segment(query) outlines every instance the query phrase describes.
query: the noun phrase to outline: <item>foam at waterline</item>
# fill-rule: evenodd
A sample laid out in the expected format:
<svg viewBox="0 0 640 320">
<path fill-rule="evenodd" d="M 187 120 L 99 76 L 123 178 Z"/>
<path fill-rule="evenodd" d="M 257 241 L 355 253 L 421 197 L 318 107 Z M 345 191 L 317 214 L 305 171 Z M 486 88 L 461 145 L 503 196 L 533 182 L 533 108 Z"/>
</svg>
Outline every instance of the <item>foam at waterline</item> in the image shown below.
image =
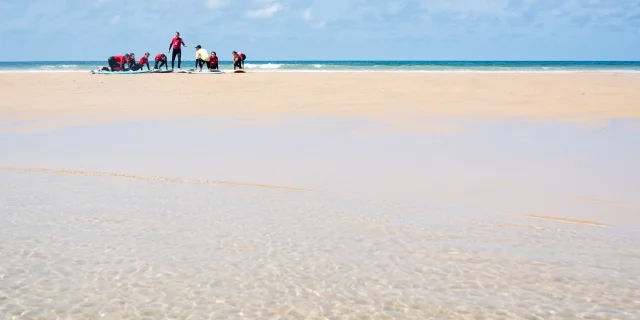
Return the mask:
<svg viewBox="0 0 640 320">
<path fill-rule="evenodd" d="M 81 70 L 79 69 L 73 70 L 51 69 L 50 70 L 36 69 L 15 69 L 13 70 L 0 70 L 0 74 L 8 74 L 29 73 L 41 73 L 45 74 L 52 73 L 83 73 L 88 72 L 92 69 Z"/>
<path fill-rule="evenodd" d="M 463 74 L 467 73 L 484 74 L 576 74 L 580 73 L 585 74 L 635 74 L 640 73 L 640 70 L 552 70 L 548 71 L 536 70 L 474 70 L 470 69 L 464 70 L 449 70 L 445 69 L 441 70 L 377 70 L 355 69 L 334 69 L 330 70 L 296 69 L 252 69 L 251 72 L 262 72 L 266 73 L 270 72 L 285 73 L 420 73 L 443 74 L 458 73 Z"/>
<path fill-rule="evenodd" d="M 251 69 L 255 68 L 260 69 L 278 69 L 282 67 L 284 65 L 282 64 L 269 63 L 263 64 L 258 64 L 246 63 L 244 68 Z"/>
<path fill-rule="evenodd" d="M 71 64 L 67 65 L 64 64 L 60 65 L 42 65 L 40 68 L 46 69 L 51 68 L 61 68 L 65 69 L 72 68 L 78 68 L 82 67 L 82 66 L 75 64 Z"/>
</svg>

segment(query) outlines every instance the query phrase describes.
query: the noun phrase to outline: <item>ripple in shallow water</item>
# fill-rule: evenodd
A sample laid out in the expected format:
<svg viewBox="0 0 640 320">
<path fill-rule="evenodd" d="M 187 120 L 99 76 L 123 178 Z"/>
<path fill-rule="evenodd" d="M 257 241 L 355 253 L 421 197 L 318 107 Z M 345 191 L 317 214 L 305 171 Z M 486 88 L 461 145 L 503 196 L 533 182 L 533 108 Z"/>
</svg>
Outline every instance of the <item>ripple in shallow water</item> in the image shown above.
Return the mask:
<svg viewBox="0 0 640 320">
<path fill-rule="evenodd" d="M 175 184 L 161 181 L 139 181 L 105 177 L 59 176 L 34 173 L 0 172 L 0 313 L 9 318 L 167 318 L 292 319 L 296 318 L 455 319 L 637 319 L 640 306 L 640 237 L 612 228 L 594 228 L 512 218 L 485 217 L 471 218 L 435 212 L 424 212 L 382 203 L 331 198 L 320 194 L 232 186 Z"/>
</svg>

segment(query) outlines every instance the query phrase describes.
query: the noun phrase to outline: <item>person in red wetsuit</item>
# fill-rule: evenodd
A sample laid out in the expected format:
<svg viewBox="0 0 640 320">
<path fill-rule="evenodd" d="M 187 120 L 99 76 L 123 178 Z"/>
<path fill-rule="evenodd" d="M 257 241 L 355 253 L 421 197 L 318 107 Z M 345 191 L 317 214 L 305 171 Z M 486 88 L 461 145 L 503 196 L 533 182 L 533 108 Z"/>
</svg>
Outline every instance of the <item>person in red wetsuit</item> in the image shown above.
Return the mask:
<svg viewBox="0 0 640 320">
<path fill-rule="evenodd" d="M 120 71 L 124 70 L 125 66 L 126 63 L 129 58 L 129 54 L 124 54 L 126 55 L 118 55 L 109 57 L 108 62 L 110 71 L 114 72 L 115 71 Z"/>
<path fill-rule="evenodd" d="M 137 64 L 134 65 L 134 66 L 130 69 L 134 71 L 138 70 L 142 70 L 145 65 L 146 65 L 147 69 L 150 70 L 148 58 L 149 58 L 150 54 L 149 52 L 146 52 L 143 57 L 141 57 Z"/>
<path fill-rule="evenodd" d="M 168 60 L 167 56 L 163 53 L 160 53 L 155 56 L 155 64 L 154 69 L 158 69 L 162 67 L 163 66 L 165 66 L 165 70 L 169 69 L 168 68 L 167 60 Z M 160 66 L 159 64 L 160 62 Z"/>
<path fill-rule="evenodd" d="M 212 51 L 210 56 L 209 67 L 210 70 L 215 70 L 217 71 L 219 69 L 218 64 L 219 59 L 217 56 L 215 51 Z"/>
<path fill-rule="evenodd" d="M 128 53 L 128 58 L 126 62 L 126 66 L 124 71 L 128 71 L 133 70 L 136 65 L 136 60 L 135 53 L 130 53 L 129 55 Z"/>
<path fill-rule="evenodd" d="M 169 47 L 169 51 L 170 53 L 173 48 L 172 59 L 172 69 L 174 68 L 174 64 L 176 56 L 178 57 L 178 69 L 180 69 L 181 63 L 181 45 L 185 47 L 187 46 L 180 36 L 180 32 L 176 32 L 174 37 L 171 42 Z"/>
<path fill-rule="evenodd" d="M 241 52 L 234 51 L 232 52 L 233 56 L 234 68 L 235 71 L 236 67 L 240 69 L 244 69 L 244 61 L 246 60 L 246 56 L 245 54 Z"/>
</svg>

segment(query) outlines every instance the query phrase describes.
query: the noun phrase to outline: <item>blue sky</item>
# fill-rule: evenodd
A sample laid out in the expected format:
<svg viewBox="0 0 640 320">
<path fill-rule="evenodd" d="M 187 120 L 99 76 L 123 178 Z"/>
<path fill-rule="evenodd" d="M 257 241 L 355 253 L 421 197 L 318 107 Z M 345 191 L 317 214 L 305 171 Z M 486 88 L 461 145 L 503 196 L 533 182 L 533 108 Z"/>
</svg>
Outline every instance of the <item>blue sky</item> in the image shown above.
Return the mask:
<svg viewBox="0 0 640 320">
<path fill-rule="evenodd" d="M 228 60 L 232 50 L 244 51 L 250 60 L 368 60 L 640 60 L 640 0 L 315 0 L 69 0 L 0 0 L 0 27 L 4 43 L 0 56 L 0 61 L 53 60 L 106 60 L 109 56 L 124 52 L 166 52 L 174 32 L 178 30 L 187 44 L 186 52 L 189 60 L 194 46 L 200 44 L 209 51 L 216 50 L 223 60 Z"/>
</svg>

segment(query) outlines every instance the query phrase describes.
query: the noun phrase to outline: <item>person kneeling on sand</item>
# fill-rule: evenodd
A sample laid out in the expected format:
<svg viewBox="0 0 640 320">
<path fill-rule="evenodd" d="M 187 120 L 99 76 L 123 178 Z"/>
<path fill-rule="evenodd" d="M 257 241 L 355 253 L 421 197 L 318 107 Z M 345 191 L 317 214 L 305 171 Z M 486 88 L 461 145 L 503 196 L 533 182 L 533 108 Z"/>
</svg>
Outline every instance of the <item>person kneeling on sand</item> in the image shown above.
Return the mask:
<svg viewBox="0 0 640 320">
<path fill-rule="evenodd" d="M 211 54 L 209 64 L 209 70 L 212 71 L 219 71 L 218 62 L 219 60 L 215 51 L 212 51 Z"/>
<path fill-rule="evenodd" d="M 168 62 L 167 64 L 168 59 L 166 55 L 164 53 L 160 53 L 155 56 L 155 64 L 154 69 L 158 69 L 162 67 L 163 65 L 165 66 L 165 70 L 168 70 Z"/>
<path fill-rule="evenodd" d="M 246 56 L 245 54 L 241 52 L 234 51 L 232 52 L 233 56 L 234 65 L 234 69 L 235 71 L 236 67 L 240 69 L 244 69 L 244 61 L 246 60 Z"/>
<path fill-rule="evenodd" d="M 199 66 L 201 72 L 204 65 L 210 66 L 209 65 L 210 58 L 208 52 L 199 45 L 198 45 L 194 48 L 196 48 L 196 57 L 195 66 L 194 70 L 198 68 Z"/>
</svg>

